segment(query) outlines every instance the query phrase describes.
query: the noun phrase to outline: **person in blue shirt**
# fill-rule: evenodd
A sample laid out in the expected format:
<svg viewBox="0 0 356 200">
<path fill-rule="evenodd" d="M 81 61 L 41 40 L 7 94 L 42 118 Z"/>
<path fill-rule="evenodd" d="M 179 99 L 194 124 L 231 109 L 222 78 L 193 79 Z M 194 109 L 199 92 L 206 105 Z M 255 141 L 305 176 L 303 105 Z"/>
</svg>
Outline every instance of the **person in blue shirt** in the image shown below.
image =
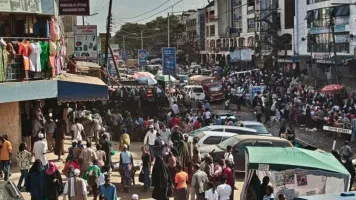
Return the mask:
<svg viewBox="0 0 356 200">
<path fill-rule="evenodd" d="M 210 110 L 210 105 L 208 101 L 206 100 L 204 100 L 204 108 L 205 110 L 208 109 Z"/>
<path fill-rule="evenodd" d="M 120 165 L 122 169 L 122 174 L 121 172 L 122 181 L 124 188 L 125 192 L 129 193 L 129 189 L 131 185 L 132 179 L 132 175 L 133 159 L 131 154 L 128 150 L 128 148 L 127 144 L 124 144 L 123 146 L 123 150 L 120 155 Z"/>
<path fill-rule="evenodd" d="M 222 123 L 221 119 L 219 115 L 216 115 L 216 120 L 215 124 L 218 125 L 222 125 Z"/>
<path fill-rule="evenodd" d="M 117 200 L 117 194 L 115 185 L 111 184 L 110 181 L 110 177 L 107 175 L 105 175 L 105 183 L 99 186 L 99 193 L 100 197 L 106 196 L 105 197 L 105 199 L 108 200 Z"/>
</svg>

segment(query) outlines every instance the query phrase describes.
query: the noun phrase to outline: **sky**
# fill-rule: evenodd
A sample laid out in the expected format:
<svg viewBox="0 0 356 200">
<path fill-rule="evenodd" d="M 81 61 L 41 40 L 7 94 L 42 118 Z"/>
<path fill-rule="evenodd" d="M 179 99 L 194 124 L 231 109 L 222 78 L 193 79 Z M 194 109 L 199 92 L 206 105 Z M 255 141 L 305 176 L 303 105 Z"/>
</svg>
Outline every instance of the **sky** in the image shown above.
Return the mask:
<svg viewBox="0 0 356 200">
<path fill-rule="evenodd" d="M 172 10 L 171 6 L 178 2 L 180 0 L 113 0 L 112 15 L 113 13 L 113 27 L 112 34 L 119 30 L 120 26 L 126 22 L 130 22 L 145 23 L 154 19 L 159 16 L 167 16 L 167 12 L 171 12 Z M 85 24 L 89 23 L 91 25 L 98 25 L 98 32 L 102 33 L 106 32 L 106 20 L 108 12 L 108 8 L 109 0 L 90 0 L 90 6 L 91 14 L 98 13 L 97 15 L 85 17 Z M 182 11 L 186 11 L 190 9 L 196 9 L 201 8 L 208 4 L 208 0 L 183 0 L 172 8 L 174 12 Z M 132 18 L 147 12 L 159 6 L 164 3 L 160 8 L 159 8 L 142 16 L 136 18 Z M 78 17 L 78 25 L 82 25 L 82 17 Z M 124 18 L 131 18 L 133 19 L 122 19 Z M 167 3 L 164 2 L 168 1 Z"/>
</svg>

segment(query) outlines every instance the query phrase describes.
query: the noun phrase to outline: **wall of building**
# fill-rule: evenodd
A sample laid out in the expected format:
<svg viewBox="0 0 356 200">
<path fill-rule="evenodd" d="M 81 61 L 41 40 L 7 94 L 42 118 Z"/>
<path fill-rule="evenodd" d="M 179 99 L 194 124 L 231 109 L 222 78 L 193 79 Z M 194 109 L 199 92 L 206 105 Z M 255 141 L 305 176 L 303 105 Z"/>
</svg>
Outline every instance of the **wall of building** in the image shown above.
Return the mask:
<svg viewBox="0 0 356 200">
<path fill-rule="evenodd" d="M 15 157 L 17 152 L 18 152 L 19 146 L 22 140 L 21 125 L 21 120 L 20 115 L 21 117 L 20 108 L 20 103 L 18 102 L 13 102 L 11 103 L 4 103 L 0 104 L 0 125 L 1 129 L 0 134 L 7 134 L 10 142 L 12 143 L 13 151 L 12 153 L 13 161 Z"/>
</svg>

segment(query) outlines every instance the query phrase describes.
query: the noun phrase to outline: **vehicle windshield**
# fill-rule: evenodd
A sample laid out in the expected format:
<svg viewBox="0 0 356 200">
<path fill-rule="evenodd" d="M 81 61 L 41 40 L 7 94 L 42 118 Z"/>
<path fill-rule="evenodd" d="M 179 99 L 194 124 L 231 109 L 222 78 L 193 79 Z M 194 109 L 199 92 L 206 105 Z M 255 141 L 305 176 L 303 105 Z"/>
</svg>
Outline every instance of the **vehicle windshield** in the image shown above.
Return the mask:
<svg viewBox="0 0 356 200">
<path fill-rule="evenodd" d="M 217 85 L 213 85 L 209 87 L 209 91 L 212 92 L 219 92 L 223 89 L 222 88 L 221 84 L 215 84 Z"/>
<path fill-rule="evenodd" d="M 203 89 L 199 87 L 194 87 L 193 90 L 194 93 L 203 93 Z"/>
<path fill-rule="evenodd" d="M 256 130 L 258 134 L 269 134 L 269 133 L 265 127 L 261 125 L 247 125 L 244 127 L 254 129 Z"/>
<path fill-rule="evenodd" d="M 204 131 L 208 131 L 211 130 L 211 129 L 207 127 L 205 127 L 195 130 L 189 134 L 189 135 L 194 137 L 198 134 Z"/>
<path fill-rule="evenodd" d="M 193 137 L 197 139 L 197 141 L 198 141 L 205 136 L 205 133 L 203 132 L 201 132 L 197 134 Z"/>
<path fill-rule="evenodd" d="M 227 148 L 227 146 L 232 146 L 232 147 L 236 145 L 239 141 L 239 140 L 234 137 L 231 137 L 222 142 L 217 145 L 218 147 L 224 150 L 228 149 Z"/>
</svg>

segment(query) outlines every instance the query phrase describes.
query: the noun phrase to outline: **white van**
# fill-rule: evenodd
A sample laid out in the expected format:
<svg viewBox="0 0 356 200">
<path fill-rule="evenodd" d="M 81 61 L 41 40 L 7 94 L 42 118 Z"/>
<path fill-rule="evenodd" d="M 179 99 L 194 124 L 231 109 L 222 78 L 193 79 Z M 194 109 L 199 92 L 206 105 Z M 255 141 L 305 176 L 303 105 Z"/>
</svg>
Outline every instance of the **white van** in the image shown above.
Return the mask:
<svg viewBox="0 0 356 200">
<path fill-rule="evenodd" d="M 186 98 L 189 98 L 186 100 L 190 100 L 194 101 L 199 100 L 204 100 L 205 98 L 205 96 L 204 91 L 202 86 L 198 85 L 188 85 L 183 87 L 183 90 L 186 94 Z"/>
</svg>

